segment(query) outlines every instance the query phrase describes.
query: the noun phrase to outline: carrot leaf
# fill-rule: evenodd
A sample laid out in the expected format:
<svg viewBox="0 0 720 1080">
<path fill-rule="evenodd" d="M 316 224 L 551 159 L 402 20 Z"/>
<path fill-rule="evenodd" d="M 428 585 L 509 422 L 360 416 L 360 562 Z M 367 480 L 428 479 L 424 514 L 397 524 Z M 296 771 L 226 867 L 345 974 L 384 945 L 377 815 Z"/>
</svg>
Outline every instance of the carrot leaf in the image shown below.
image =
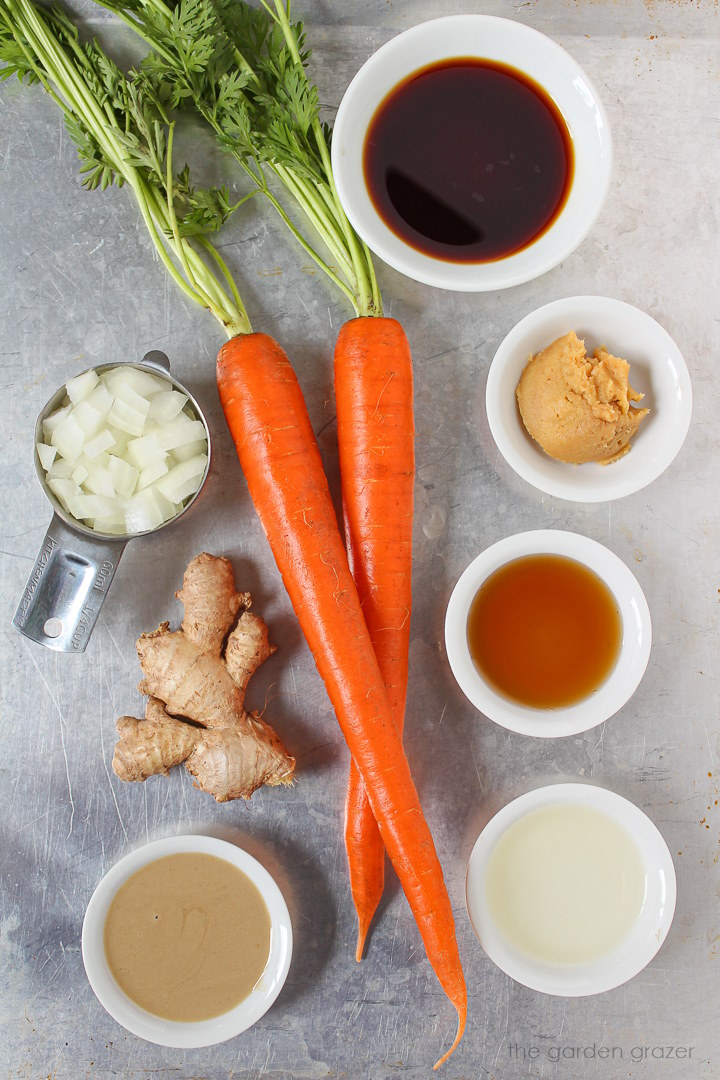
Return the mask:
<svg viewBox="0 0 720 1080">
<path fill-rule="evenodd" d="M 253 7 L 242 0 L 96 0 L 118 16 L 144 39 L 150 49 L 142 68 L 168 109 L 193 107 L 211 127 L 221 149 L 235 158 L 255 190 L 265 195 L 306 252 L 351 302 L 358 314 L 382 314 L 382 306 L 370 253 L 351 227 L 336 193 L 330 162 L 330 127 L 321 121 L 318 89 L 308 78 L 306 69 L 310 56 L 302 23 L 290 21 L 289 6 L 279 0 Z M 268 182 L 268 174 L 282 185 L 282 196 Z M 297 207 L 302 213 L 300 225 L 294 216 Z"/>
<path fill-rule="evenodd" d="M 143 72 L 124 73 L 94 40 L 82 43 L 75 22 L 59 7 L 49 9 L 30 0 L 0 0 L 0 59 L 6 65 L 0 72 L 2 79 L 14 74 L 22 81 L 40 83 L 63 112 L 66 128 L 78 151 L 83 186 L 89 189 L 128 185 L 134 195 L 151 238 L 163 264 L 188 298 L 209 308 L 231 335 L 251 330 L 249 321 L 236 288 L 208 237 L 218 229 L 233 210 L 226 188 L 193 188 L 187 166 L 174 176 L 172 150 L 174 125 L 152 80 Z M 190 237 L 197 239 L 200 250 L 192 245 Z"/>
</svg>

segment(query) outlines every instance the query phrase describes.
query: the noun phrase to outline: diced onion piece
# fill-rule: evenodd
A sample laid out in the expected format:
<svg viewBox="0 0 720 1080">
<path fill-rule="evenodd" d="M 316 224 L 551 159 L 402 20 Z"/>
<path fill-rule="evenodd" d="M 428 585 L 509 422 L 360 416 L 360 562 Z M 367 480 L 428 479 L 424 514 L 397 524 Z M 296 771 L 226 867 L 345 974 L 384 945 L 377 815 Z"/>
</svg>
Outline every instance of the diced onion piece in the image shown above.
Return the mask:
<svg viewBox="0 0 720 1080">
<path fill-rule="evenodd" d="M 146 417 L 149 411 L 150 405 L 150 399 L 137 392 L 128 382 L 123 382 L 118 384 L 115 396 L 115 400 L 124 402 Z"/>
<path fill-rule="evenodd" d="M 165 519 L 162 507 L 159 502 L 153 489 L 148 488 L 133 495 L 131 499 L 125 504 L 125 521 L 127 533 L 136 533 L 149 531 L 160 526 Z"/>
<path fill-rule="evenodd" d="M 112 394 L 116 397 L 123 397 L 127 389 L 142 398 L 151 398 L 154 394 L 169 390 L 169 383 L 167 379 L 127 365 L 120 365 L 102 374 L 103 380 Z"/>
<path fill-rule="evenodd" d="M 99 378 L 96 370 L 90 370 L 69 380 L 66 384 L 66 392 L 72 403 L 76 406 L 90 395 L 99 382 Z"/>
<path fill-rule="evenodd" d="M 185 462 L 179 463 L 165 476 L 156 483 L 157 490 L 172 502 L 177 503 L 182 502 L 197 491 L 208 460 L 206 454 L 200 454 Z"/>
<path fill-rule="evenodd" d="M 172 450 L 191 442 L 204 438 L 206 434 L 204 424 L 198 420 L 192 420 L 184 414 L 183 414 L 154 431 L 161 446 L 166 450 Z"/>
<path fill-rule="evenodd" d="M 84 483 L 84 487 L 93 494 L 105 496 L 109 498 L 114 498 L 116 493 L 109 470 L 103 466 L 92 463 L 88 463 L 87 472 L 87 477 Z"/>
<path fill-rule="evenodd" d="M 204 438 L 176 447 L 171 452 L 171 459 L 174 459 L 173 464 L 179 462 L 186 461 L 195 456 L 202 453 L 207 453 L 207 439 Z"/>
<path fill-rule="evenodd" d="M 139 470 L 144 469 L 157 462 L 165 460 L 166 454 L 159 441 L 157 432 L 153 431 L 140 438 L 129 441 L 127 445 L 127 458 Z"/>
<path fill-rule="evenodd" d="M 74 470 L 71 477 L 74 482 L 80 486 L 84 483 L 88 476 L 88 469 L 81 463 L 79 463 Z"/>
<path fill-rule="evenodd" d="M 132 465 L 116 455 L 109 455 L 108 468 L 117 495 L 124 499 L 128 499 L 134 493 L 138 478 L 138 470 Z"/>
<path fill-rule="evenodd" d="M 49 415 L 43 422 L 43 435 L 46 440 L 50 439 L 55 429 L 72 411 L 72 404 L 68 403 Z"/>
<path fill-rule="evenodd" d="M 131 435 L 139 437 L 143 434 L 146 418 L 146 411 L 140 411 L 122 399 L 116 397 L 108 417 L 108 422 Z"/>
<path fill-rule="evenodd" d="M 55 459 L 57 453 L 57 449 L 50 445 L 43 443 L 37 443 L 36 448 L 42 468 L 47 472 L 51 467 Z"/>
<path fill-rule="evenodd" d="M 96 409 L 88 401 L 83 401 L 73 409 L 72 416 L 83 431 L 86 438 L 94 436 L 99 430 L 105 418 L 102 412 Z"/>
<path fill-rule="evenodd" d="M 110 535 L 115 535 L 119 536 L 126 535 L 127 531 L 124 515 L 122 513 L 117 521 L 113 518 L 95 519 L 91 522 L 85 522 L 97 531 Z"/>
<path fill-rule="evenodd" d="M 92 460 L 97 458 L 106 451 L 115 447 L 115 438 L 109 429 L 105 428 L 94 437 L 86 442 L 83 450 L 83 454 L 86 459 Z"/>
<path fill-rule="evenodd" d="M 113 404 L 114 398 L 102 380 L 92 393 L 87 400 L 88 405 L 97 410 L 106 419 Z"/>
<path fill-rule="evenodd" d="M 182 411 L 188 400 L 187 396 L 175 390 L 167 390 L 152 396 L 148 413 L 148 421 L 161 424 L 170 421 Z"/>
<path fill-rule="evenodd" d="M 81 489 L 72 479 L 52 478 L 48 482 L 48 487 L 59 500 L 66 510 L 70 510 L 68 504 L 70 499 L 81 494 Z"/>
<path fill-rule="evenodd" d="M 183 507 L 183 503 L 175 503 L 166 498 L 162 493 L 158 491 L 156 483 L 152 488 L 147 490 L 152 490 L 162 513 L 164 522 L 173 517 L 181 511 Z"/>
<path fill-rule="evenodd" d="M 95 518 L 85 522 L 93 528 L 101 532 L 116 535 L 124 534 L 126 530 L 125 521 L 124 501 L 114 498 L 113 500 L 104 500 L 112 504 L 112 512 L 104 516 Z"/>
<path fill-rule="evenodd" d="M 117 506 L 116 500 L 100 495 L 82 493 L 68 498 L 68 507 L 72 515 L 81 520 L 97 518 L 101 519 L 114 517 Z"/>
<path fill-rule="evenodd" d="M 91 459 L 84 455 L 81 456 L 80 463 L 88 467 L 91 463 L 96 464 L 104 468 L 108 468 L 109 462 L 109 454 L 105 450 Z"/>
<path fill-rule="evenodd" d="M 72 415 L 67 415 L 52 432 L 51 441 L 60 455 L 68 461 L 75 462 L 82 452 L 85 444 L 85 433 Z"/>
<path fill-rule="evenodd" d="M 130 434 L 110 425 L 108 428 L 114 439 L 113 453 L 119 456 L 122 455 L 124 458 L 126 449 L 132 439 Z"/>
<path fill-rule="evenodd" d="M 139 491 L 147 487 L 168 473 L 168 466 L 164 460 L 158 460 L 140 471 L 137 483 L 137 490 Z"/>
<path fill-rule="evenodd" d="M 47 472 L 47 479 L 67 479 L 71 478 L 77 464 L 58 457 L 51 467 Z"/>
</svg>

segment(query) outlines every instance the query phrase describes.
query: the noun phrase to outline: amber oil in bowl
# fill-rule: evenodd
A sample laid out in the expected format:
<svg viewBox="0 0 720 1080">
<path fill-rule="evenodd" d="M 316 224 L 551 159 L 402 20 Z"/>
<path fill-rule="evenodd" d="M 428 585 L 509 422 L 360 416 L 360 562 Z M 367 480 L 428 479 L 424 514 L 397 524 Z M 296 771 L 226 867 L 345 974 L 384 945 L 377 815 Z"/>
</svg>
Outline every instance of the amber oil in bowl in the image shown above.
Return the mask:
<svg viewBox="0 0 720 1080">
<path fill-rule="evenodd" d="M 479 588 L 469 610 L 467 625 L 468 648 L 479 672 L 498 693 L 523 705 L 539 709 L 563 708 L 586 699 L 607 679 L 616 664 L 622 640 L 622 624 L 614 596 L 598 575 L 577 560 L 556 554 L 534 554 L 512 560 L 492 573 Z"/>
</svg>

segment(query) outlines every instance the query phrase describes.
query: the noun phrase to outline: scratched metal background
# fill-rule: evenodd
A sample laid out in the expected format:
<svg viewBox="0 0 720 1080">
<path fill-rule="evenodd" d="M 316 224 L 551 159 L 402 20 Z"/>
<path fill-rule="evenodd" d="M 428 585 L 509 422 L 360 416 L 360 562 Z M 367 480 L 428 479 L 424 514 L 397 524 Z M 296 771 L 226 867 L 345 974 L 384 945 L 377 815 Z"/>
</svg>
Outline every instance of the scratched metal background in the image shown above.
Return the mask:
<svg viewBox="0 0 720 1080">
<path fill-rule="evenodd" d="M 720 530 L 718 336 L 719 19 L 717 2 L 538 0 L 474 3 L 445 0 L 335 2 L 303 0 L 323 102 L 333 107 L 359 63 L 394 33 L 423 18 L 470 9 L 520 19 L 562 42 L 591 75 L 610 113 L 616 164 L 606 207 L 590 236 L 565 264 L 532 283 L 495 295 L 462 296 L 432 291 L 379 267 L 387 309 L 405 324 L 415 353 L 418 427 L 413 620 L 407 747 L 447 876 L 470 990 L 469 1031 L 443 1075 L 449 1078 L 590 1077 L 695 1080 L 720 1077 L 720 977 L 719 642 Z M 209 314 L 189 308 L 158 265 L 128 193 L 85 194 L 78 183 L 75 154 L 54 106 L 42 93 L 11 82 L 0 86 L 0 298 L 2 373 L 0 764 L 0 1077 L 75 1080 L 82 1077 L 424 1077 L 454 1031 L 454 1016 L 425 958 L 404 898 L 390 887 L 364 964 L 353 961 L 355 930 L 341 836 L 347 753 L 255 518 L 217 404 L 212 371 L 221 336 Z M 89 649 L 83 656 L 58 656 L 24 641 L 9 624 L 51 513 L 32 472 L 32 431 L 36 413 L 59 384 L 88 364 L 140 357 L 148 348 L 162 348 L 207 410 L 215 437 L 216 462 L 203 499 L 177 527 L 128 547 Z M 675 856 L 679 888 L 676 921 L 658 958 L 631 983 L 595 999 L 556 1000 L 517 986 L 492 966 L 474 938 L 464 910 L 463 881 L 467 856 L 485 817 L 512 797 L 546 781 L 578 778 L 608 786 L 635 801 L 658 824 Z M 297 946 L 287 985 L 275 1007 L 255 1028 L 229 1043 L 201 1051 L 162 1049 L 133 1038 L 103 1012 L 84 978 L 79 941 L 84 907 L 102 873 L 132 847 L 156 836 L 197 830 L 230 837 L 258 856 L 280 881 L 292 911 Z M 647 592 L 656 639 L 646 677 L 632 701 L 606 725 L 581 737 L 546 743 L 506 733 L 472 711 L 453 682 L 441 646 L 444 608 L 455 579 L 476 552 L 508 533 L 531 527 L 573 528 L 606 544 L 630 565 Z M 687 444 L 670 470 L 647 490 L 611 505 L 573 505 L 543 496 L 514 476 L 494 449 L 483 411 L 484 382 L 494 349 L 519 317 L 556 297 L 582 292 L 608 294 L 639 305 L 663 323 L 685 353 L 694 383 L 695 412 Z M 110 770 L 115 717 L 141 708 L 133 643 L 139 632 L 179 613 L 173 597 L 187 559 L 202 549 L 231 556 L 241 588 L 251 589 L 281 648 L 251 684 L 251 705 L 262 706 L 299 759 L 295 789 L 257 793 L 249 805 L 219 806 L 193 789 L 183 770 L 140 786 L 120 785 Z M 242 282 L 254 325 L 276 333 L 295 362 L 333 481 L 336 477 L 330 357 L 332 342 L 348 310 L 298 254 L 268 212 L 256 205 L 229 230 L 224 253 Z M 107 20 L 99 20 L 109 46 L 125 50 L 128 38 Z M 658 1047 L 693 1047 L 692 1058 L 660 1060 Z M 227 164 L 209 154 L 209 171 L 234 183 Z M 618 1047 L 612 1059 L 592 1058 L 593 1047 Z M 650 1061 L 632 1060 L 637 1046 L 650 1048 Z"/>
</svg>

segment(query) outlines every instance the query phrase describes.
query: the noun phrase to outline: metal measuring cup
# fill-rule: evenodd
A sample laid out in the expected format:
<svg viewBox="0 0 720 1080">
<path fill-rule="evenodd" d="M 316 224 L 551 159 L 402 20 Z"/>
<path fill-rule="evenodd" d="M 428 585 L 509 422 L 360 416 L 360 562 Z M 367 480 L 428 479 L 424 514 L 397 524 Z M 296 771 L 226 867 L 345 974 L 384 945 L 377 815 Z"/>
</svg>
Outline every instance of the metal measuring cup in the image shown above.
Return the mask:
<svg viewBox="0 0 720 1080">
<path fill-rule="evenodd" d="M 34 453 L 35 469 L 44 492 L 54 508 L 53 516 L 13 620 L 13 626 L 29 639 L 55 651 L 80 653 L 84 651 L 125 547 L 131 539 L 154 533 L 178 520 L 196 499 L 205 483 L 210 467 L 211 443 L 207 420 L 193 395 L 169 373 L 170 365 L 168 357 L 160 351 L 151 351 L 144 356 L 140 364 L 129 364 L 139 369 L 150 368 L 163 376 L 172 387 L 185 395 L 196 416 L 204 424 L 208 448 L 208 460 L 198 489 L 176 515 L 147 532 L 118 535 L 105 534 L 89 527 L 68 514 L 48 486 L 37 452 L 37 443 L 43 441 L 43 421 L 61 405 L 66 395 L 64 384 L 53 396 L 41 411 L 35 426 Z M 99 374 L 123 364 L 109 363 L 92 368 Z"/>
</svg>

